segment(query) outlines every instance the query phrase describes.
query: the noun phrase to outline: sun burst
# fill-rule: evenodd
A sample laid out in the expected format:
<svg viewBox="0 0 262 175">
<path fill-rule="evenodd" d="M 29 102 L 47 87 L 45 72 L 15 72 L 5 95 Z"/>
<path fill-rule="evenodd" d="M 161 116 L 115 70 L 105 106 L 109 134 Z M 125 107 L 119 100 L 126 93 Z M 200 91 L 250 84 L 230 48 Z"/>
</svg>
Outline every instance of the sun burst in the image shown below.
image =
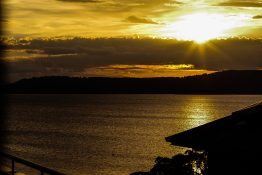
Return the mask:
<svg viewBox="0 0 262 175">
<path fill-rule="evenodd" d="M 220 37 L 225 37 L 227 36 L 225 32 L 228 30 L 233 28 L 239 26 L 241 22 L 235 19 L 236 18 L 227 17 L 221 14 L 220 14 L 195 13 L 197 14 L 185 15 L 187 16 L 182 16 L 178 21 L 168 25 L 163 29 L 163 33 L 168 37 L 174 37 L 178 39 L 187 40 L 192 40 L 198 43 L 202 43 L 208 41 L 208 40 Z"/>
</svg>

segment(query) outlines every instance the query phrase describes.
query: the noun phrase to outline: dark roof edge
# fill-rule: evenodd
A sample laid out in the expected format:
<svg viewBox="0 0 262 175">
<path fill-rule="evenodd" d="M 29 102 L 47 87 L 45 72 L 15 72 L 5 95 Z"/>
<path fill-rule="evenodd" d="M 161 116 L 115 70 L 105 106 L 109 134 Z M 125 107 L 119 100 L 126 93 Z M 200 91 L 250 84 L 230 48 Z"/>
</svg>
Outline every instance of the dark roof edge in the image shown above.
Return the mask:
<svg viewBox="0 0 262 175">
<path fill-rule="evenodd" d="M 190 138 L 192 139 L 193 138 L 192 136 L 202 137 L 198 134 L 203 132 L 203 130 L 209 129 L 213 129 L 218 125 L 225 124 L 227 125 L 233 122 L 237 119 L 237 120 L 241 119 L 244 114 L 251 112 L 255 109 L 260 107 L 262 106 L 262 102 L 259 102 L 234 112 L 232 112 L 232 115 L 224 117 L 194 128 L 178 133 L 174 135 L 169 136 L 165 138 L 166 141 L 171 143 L 173 145 L 191 148 L 202 150 L 203 148 L 202 144 L 193 142 Z"/>
<path fill-rule="evenodd" d="M 259 108 L 257 107 L 262 106 L 262 102 L 258 102 L 260 103 L 255 103 L 251 105 L 246 107 L 234 112 L 232 112 L 232 115 L 241 113 L 246 112 L 247 112 L 254 109 L 255 108 Z"/>
</svg>

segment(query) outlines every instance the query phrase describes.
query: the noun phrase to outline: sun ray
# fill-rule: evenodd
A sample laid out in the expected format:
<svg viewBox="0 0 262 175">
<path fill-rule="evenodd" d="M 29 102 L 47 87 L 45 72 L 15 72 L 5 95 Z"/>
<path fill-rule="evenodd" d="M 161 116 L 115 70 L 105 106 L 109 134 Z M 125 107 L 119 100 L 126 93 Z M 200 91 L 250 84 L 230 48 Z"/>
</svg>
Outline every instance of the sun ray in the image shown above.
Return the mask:
<svg viewBox="0 0 262 175">
<path fill-rule="evenodd" d="M 200 68 L 205 69 L 209 68 L 208 67 L 208 59 L 206 58 L 210 58 L 210 54 L 214 53 L 220 56 L 220 59 L 222 59 L 226 61 L 231 64 L 232 63 L 230 55 L 229 55 L 224 51 L 219 48 L 220 47 L 215 44 L 217 43 L 213 43 L 214 40 L 211 40 L 204 43 L 200 44 L 193 42 L 189 45 L 185 52 L 184 57 L 184 62 L 187 62 L 187 60 L 191 60 L 190 57 L 196 57 L 198 60 L 195 61 L 200 64 L 196 66 L 202 67 Z M 218 40 L 216 40 L 216 41 L 220 41 Z M 195 64 L 197 63 L 192 63 Z"/>
</svg>

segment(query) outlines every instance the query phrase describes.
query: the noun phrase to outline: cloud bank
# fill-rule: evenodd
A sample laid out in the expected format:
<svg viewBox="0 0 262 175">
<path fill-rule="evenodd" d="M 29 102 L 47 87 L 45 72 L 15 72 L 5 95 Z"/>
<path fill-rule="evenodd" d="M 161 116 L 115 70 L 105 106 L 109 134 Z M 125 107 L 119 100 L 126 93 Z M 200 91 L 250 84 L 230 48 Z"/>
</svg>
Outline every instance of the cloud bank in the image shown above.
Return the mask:
<svg viewBox="0 0 262 175">
<path fill-rule="evenodd" d="M 112 38 L 100 38 L 94 39 L 74 38 L 72 39 L 40 39 L 13 41 L 9 40 L 8 50 L 5 59 L 9 68 L 9 74 L 12 80 L 15 80 L 26 77 L 52 75 L 89 76 L 117 76 L 121 77 L 126 76 L 138 77 L 161 76 L 180 76 L 187 75 L 191 70 L 191 74 L 202 73 L 206 71 L 215 71 L 227 69 L 262 69 L 262 40 L 241 39 L 235 38 L 224 40 L 213 40 L 203 45 L 199 45 L 189 41 L 180 41 L 168 39 L 152 39 L 148 38 L 136 39 Z"/>
</svg>

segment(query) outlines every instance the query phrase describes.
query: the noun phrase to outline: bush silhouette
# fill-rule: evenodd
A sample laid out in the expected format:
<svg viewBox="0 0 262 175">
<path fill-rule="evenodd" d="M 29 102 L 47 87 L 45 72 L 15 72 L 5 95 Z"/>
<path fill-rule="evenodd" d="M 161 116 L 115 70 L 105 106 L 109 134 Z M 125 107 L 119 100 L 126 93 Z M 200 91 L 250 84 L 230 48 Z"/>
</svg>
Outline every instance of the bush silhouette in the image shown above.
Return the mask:
<svg viewBox="0 0 262 175">
<path fill-rule="evenodd" d="M 180 154 L 176 155 L 171 158 L 159 157 L 156 158 L 154 167 L 149 171 L 151 172 L 138 172 L 130 174 L 132 175 L 207 175 L 207 154 L 204 152 L 200 152 L 188 150 L 184 154 Z"/>
</svg>

